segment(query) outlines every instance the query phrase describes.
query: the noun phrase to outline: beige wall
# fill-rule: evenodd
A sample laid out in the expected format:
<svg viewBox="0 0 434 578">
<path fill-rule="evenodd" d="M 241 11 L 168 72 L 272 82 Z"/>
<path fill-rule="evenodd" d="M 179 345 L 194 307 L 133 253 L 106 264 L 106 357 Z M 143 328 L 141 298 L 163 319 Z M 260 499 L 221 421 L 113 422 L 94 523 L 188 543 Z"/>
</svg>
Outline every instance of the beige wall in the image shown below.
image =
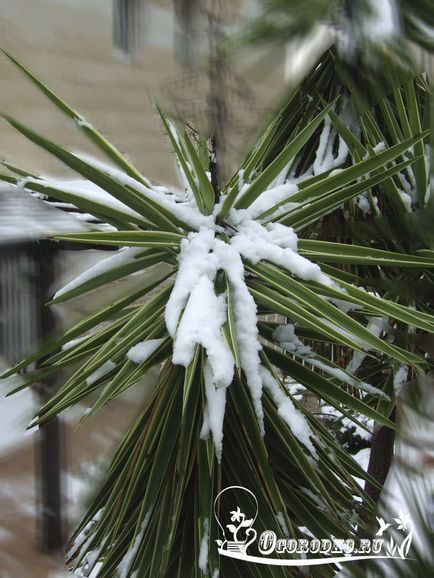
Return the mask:
<svg viewBox="0 0 434 578">
<path fill-rule="evenodd" d="M 168 162 L 167 148 L 152 109 L 151 95 L 166 77 L 178 72 L 170 49 L 157 46 L 144 46 L 137 62 L 130 63 L 119 57 L 113 50 L 111 0 L 91 0 L 8 0 L 0 3 L 0 28 L 1 46 L 12 52 L 64 99 L 83 114 L 137 163 L 142 170 L 158 179 L 166 175 Z M 0 109 L 18 118 L 35 129 L 76 150 L 90 150 L 80 131 L 48 102 L 5 58 L 0 57 Z M 28 143 L 2 122 L 0 134 L 0 156 L 32 170 L 64 173 L 63 167 L 54 163 L 47 155 Z M 162 19 L 162 35 L 170 36 L 170 19 Z"/>
<path fill-rule="evenodd" d="M 169 0 L 146 2 L 141 32 L 141 45 L 134 63 L 120 58 L 113 49 L 112 34 L 112 0 L 1 0 L 0 5 L 0 45 L 13 53 L 63 98 L 86 117 L 135 162 L 144 173 L 158 181 L 176 181 L 173 159 L 151 104 L 157 98 L 170 106 L 194 100 L 193 113 L 188 105 L 184 114 L 194 116 L 199 108 L 206 115 L 206 88 L 203 81 L 203 73 L 185 74 L 175 60 L 173 3 Z M 92 152 L 87 141 L 71 121 L 67 120 L 23 76 L 5 57 L 0 56 L 0 109 L 71 149 Z M 239 128 L 236 122 L 231 122 L 231 143 L 238 156 L 251 126 L 255 126 L 283 82 L 283 58 L 275 60 L 266 77 L 251 72 L 252 54 L 247 53 L 241 58 L 242 64 L 231 62 L 237 70 L 244 69 L 248 87 L 248 105 L 236 96 L 232 102 L 242 121 Z M 65 174 L 65 168 L 35 146 L 30 144 L 5 123 L 0 123 L 0 157 L 37 173 Z M 234 78 L 232 82 L 235 90 L 238 81 Z"/>
</svg>

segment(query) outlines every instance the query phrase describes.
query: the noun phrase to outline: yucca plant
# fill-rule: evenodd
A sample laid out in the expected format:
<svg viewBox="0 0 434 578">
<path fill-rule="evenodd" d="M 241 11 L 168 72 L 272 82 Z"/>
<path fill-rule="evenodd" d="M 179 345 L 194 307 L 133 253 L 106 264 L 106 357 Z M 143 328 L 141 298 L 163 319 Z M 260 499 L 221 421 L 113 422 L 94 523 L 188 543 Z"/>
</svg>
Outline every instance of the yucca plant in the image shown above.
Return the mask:
<svg viewBox="0 0 434 578">
<path fill-rule="evenodd" d="M 76 369 L 38 413 L 31 425 L 41 424 L 92 394 L 94 403 L 84 420 L 137 383 L 154 366 L 161 368 L 152 393 L 119 446 L 98 493 L 72 538 L 68 562 L 88 574 L 98 565 L 98 577 L 277 576 L 297 575 L 298 570 L 221 561 L 217 553 L 218 527 L 213 515 L 214 499 L 225 486 L 245 486 L 256 495 L 259 507 L 257 530 L 269 529 L 295 537 L 352 536 L 372 520 L 375 505 L 353 476 L 376 483 L 339 444 L 323 424 L 290 394 L 288 384 L 299 383 L 357 424 L 359 414 L 392 428 L 393 368 L 402 365 L 423 374 L 430 363 L 417 347 L 406 347 L 373 328 L 375 320 L 386 316 L 391 325 L 432 333 L 434 320 L 428 303 L 405 305 L 383 284 L 410 271 L 417 278 L 434 268 L 432 251 L 413 251 L 405 242 L 397 248 L 363 240 L 358 244 L 348 243 L 349 235 L 332 232 L 326 239 L 324 223 L 338 231 L 341 222 L 356 220 L 365 200 L 371 208 L 405 211 L 409 204 L 396 183 L 417 174 L 418 193 L 413 202 L 422 212 L 428 203 L 425 119 L 429 108 L 427 87 L 421 77 L 408 84 L 405 103 L 384 99 L 379 108 L 358 119 L 350 109 L 351 96 L 334 79 L 333 54 L 327 53 L 265 130 L 237 173 L 220 189 L 211 175 L 215 160 L 204 143 L 177 128 L 159 109 L 160 118 L 175 153 L 183 184 L 182 192 L 153 184 L 97 130 L 12 57 L 8 56 L 111 160 L 114 166 L 68 151 L 3 113 L 3 118 L 26 137 L 52 154 L 84 178 L 73 185 L 36 176 L 11 164 L 1 178 L 30 192 L 65 201 L 111 226 L 60 238 L 65 241 L 119 247 L 115 253 L 56 294 L 53 303 L 65 301 L 140 271 L 142 284 L 55 337 L 32 355 L 2 375 L 5 379 L 40 360 L 40 368 L 25 375 L 22 387 L 28 387 L 71 366 Z M 381 378 L 369 383 L 345 365 L 353 353 L 380 367 Z M 311 576 L 333 576 L 336 570 L 330 565 L 311 569 Z M 374 118 L 380 119 L 382 135 L 376 134 Z"/>
</svg>

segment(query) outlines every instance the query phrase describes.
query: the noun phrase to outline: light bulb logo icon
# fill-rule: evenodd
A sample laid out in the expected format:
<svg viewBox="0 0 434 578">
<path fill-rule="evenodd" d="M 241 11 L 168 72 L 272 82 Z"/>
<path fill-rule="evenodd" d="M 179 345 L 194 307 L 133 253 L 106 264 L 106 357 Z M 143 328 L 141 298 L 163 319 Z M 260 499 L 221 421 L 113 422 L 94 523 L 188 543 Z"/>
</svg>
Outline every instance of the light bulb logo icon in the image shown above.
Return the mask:
<svg viewBox="0 0 434 578">
<path fill-rule="evenodd" d="M 257 533 L 253 526 L 258 514 L 258 503 L 256 497 L 251 491 L 244 487 L 240 486 L 230 486 L 221 491 L 214 500 L 214 515 L 221 531 L 221 536 L 223 539 L 216 540 L 220 551 L 226 551 L 235 553 L 246 554 L 246 549 L 257 539 Z"/>
</svg>

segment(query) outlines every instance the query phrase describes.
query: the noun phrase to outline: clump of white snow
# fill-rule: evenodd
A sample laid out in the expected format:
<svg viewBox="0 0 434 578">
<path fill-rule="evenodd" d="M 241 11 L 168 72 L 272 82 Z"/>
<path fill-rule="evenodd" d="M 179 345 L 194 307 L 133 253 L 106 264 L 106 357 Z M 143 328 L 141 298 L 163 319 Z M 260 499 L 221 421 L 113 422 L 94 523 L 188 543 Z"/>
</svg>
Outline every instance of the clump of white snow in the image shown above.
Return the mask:
<svg viewBox="0 0 434 578">
<path fill-rule="evenodd" d="M 61 349 L 64 351 L 70 350 L 71 349 L 85 340 L 89 336 L 82 336 L 75 339 L 73 339 L 64 344 Z"/>
<path fill-rule="evenodd" d="M 107 272 L 129 263 L 132 263 L 138 255 L 144 251 L 143 247 L 137 247 L 127 248 L 123 247 L 114 254 L 100 261 L 73 279 L 59 290 L 56 293 L 53 298 L 54 299 L 58 298 L 71 291 L 79 287 L 85 283 L 102 275 Z"/>
<path fill-rule="evenodd" d="M 191 199 L 186 202 L 176 202 L 174 195 L 169 195 L 161 194 L 161 188 L 158 192 L 150 188 L 118 169 L 108 165 L 92 157 L 82 154 L 75 155 L 104 173 L 120 185 L 130 188 L 145 199 L 148 199 L 157 204 L 171 213 L 175 217 L 193 229 L 197 230 L 202 226 L 213 227 L 214 219 L 212 215 L 207 216 L 202 214 L 197 207 L 193 199 Z"/>
<path fill-rule="evenodd" d="M 70 548 L 67 553 L 67 560 L 72 559 L 73 555 L 74 557 L 78 551 L 84 552 L 86 547 L 87 543 L 92 536 L 91 530 L 96 523 L 100 520 L 103 513 L 103 508 L 97 512 L 97 514 L 87 524 L 75 538 Z"/>
<path fill-rule="evenodd" d="M 408 377 L 409 367 L 406 365 L 401 365 L 397 371 L 395 372 L 393 380 L 393 386 L 395 393 L 399 393 L 407 381 Z"/>
<path fill-rule="evenodd" d="M 361 210 L 364 215 L 372 213 L 371 212 L 371 207 L 366 193 L 361 193 L 363 194 L 358 195 L 355 200 L 356 204 L 360 210 Z"/>
<path fill-rule="evenodd" d="M 378 338 L 380 336 L 382 331 L 384 331 L 387 327 L 387 320 L 382 317 L 373 317 L 369 322 L 366 328 L 374 335 Z M 359 369 L 363 362 L 366 356 L 364 352 L 355 351 L 352 358 L 348 364 L 347 363 L 346 371 L 353 374 Z"/>
<path fill-rule="evenodd" d="M 363 31 L 365 35 L 375 41 L 381 42 L 388 41 L 396 37 L 399 31 L 399 23 L 397 7 L 395 0 L 370 0 L 367 2 L 369 11 L 363 22 Z"/>
<path fill-rule="evenodd" d="M 327 286 L 334 286 L 330 278 L 322 272 L 319 266 L 298 254 L 297 249 L 297 237 L 293 229 L 278 223 L 272 223 L 265 226 L 253 220 L 245 220 L 238 224 L 238 233 L 232 237 L 231 244 L 238 252 L 243 257 L 255 264 L 262 260 L 266 260 L 274 264 L 282 267 L 301 279 L 309 281 L 316 281 Z"/>
<path fill-rule="evenodd" d="M 291 378 L 287 378 L 284 382 L 285 387 L 290 394 L 292 398 L 298 400 L 296 401 L 301 401 L 306 390 L 305 386 L 295 381 Z"/>
<path fill-rule="evenodd" d="M 373 151 L 376 153 L 382 152 L 386 147 L 384 142 L 382 141 L 378 142 L 373 148 Z"/>
<path fill-rule="evenodd" d="M 147 512 L 143 521 L 139 532 L 135 538 L 133 544 L 129 549 L 122 560 L 118 567 L 119 574 L 119 578 L 127 578 L 129 572 L 132 564 L 134 560 L 142 542 L 144 534 L 149 523 L 150 518 L 152 514 L 152 509 Z"/>
<path fill-rule="evenodd" d="M 49 177 L 41 179 L 30 177 L 25 177 L 17 182 L 17 187 L 25 188 L 28 183 L 39 184 L 66 192 L 76 197 L 94 202 L 111 208 L 128 216 L 140 219 L 144 218 L 140 214 L 89 180 L 83 179 L 65 180 Z"/>
<path fill-rule="evenodd" d="M 191 233 L 181 241 L 180 252 L 178 259 L 179 265 L 175 284 L 165 310 L 165 321 L 169 334 L 174 338 L 181 313 L 187 302 L 189 296 L 193 288 L 203 276 L 207 276 L 210 280 L 214 279 L 217 264 L 215 256 L 211 253 L 214 243 L 214 232 L 203 227 L 198 234 Z"/>
<path fill-rule="evenodd" d="M 364 216 L 368 215 L 372 213 L 372 207 L 370 201 L 366 192 L 359 194 L 355 199 L 355 203 L 362 212 Z M 376 212 L 379 212 L 378 198 L 374 195 L 370 195 Z"/>
<path fill-rule="evenodd" d="M 266 190 L 249 206 L 248 211 L 250 215 L 250 218 L 256 219 L 263 213 L 267 211 L 276 205 L 287 199 L 289 200 L 291 196 L 297 192 L 298 188 L 296 184 L 290 181 Z"/>
<path fill-rule="evenodd" d="M 226 403 L 226 387 L 216 388 L 212 379 L 212 375 L 208 362 L 204 370 L 204 378 L 206 398 L 207 400 L 204 412 L 203 425 L 200 434 L 200 439 L 206 439 L 210 433 L 212 434 L 216 455 L 219 462 L 221 461 L 223 444 L 223 426 Z"/>
<path fill-rule="evenodd" d="M 257 309 L 256 304 L 247 287 L 244 276 L 244 267 L 240 255 L 228 244 L 219 241 L 218 250 L 223 268 L 227 275 L 232 295 L 233 308 L 241 366 L 245 373 L 262 434 L 264 433 L 262 405 L 261 401 L 262 393 L 262 382 L 259 372 L 260 363 L 259 352 L 262 348 L 258 340 L 257 315 Z"/>
<path fill-rule="evenodd" d="M 88 385 L 91 385 L 96 382 L 103 377 L 113 370 L 116 366 L 116 364 L 110 360 L 108 360 L 103 364 L 93 373 L 88 377 L 86 381 Z"/>
<path fill-rule="evenodd" d="M 262 423 L 262 407 L 260 403 L 262 384 L 258 373 L 260 347 L 256 319 L 256 305 L 247 288 L 244 277 L 244 268 L 239 252 L 230 244 L 216 238 L 213 231 L 201 229 L 199 233 L 191 233 L 182 241 L 177 279 L 166 307 L 165 315 L 166 325 L 170 335 L 174 338 L 173 361 L 187 367 L 192 359 L 197 345 L 202 345 L 206 350 L 214 385 L 218 387 L 227 387 L 232 382 L 234 374 L 234 359 L 221 331 L 227 317 L 227 297 L 225 292 L 216 295 L 214 285 L 218 271 L 222 271 L 226 273 L 230 288 L 242 369 L 245 371 L 259 421 Z"/>
<path fill-rule="evenodd" d="M 400 189 L 399 188 L 399 193 L 402 200 L 405 206 L 407 212 L 412 212 L 412 197 L 406 192 Z"/>
<path fill-rule="evenodd" d="M 173 362 L 188 367 L 193 358 L 197 345 L 202 345 L 206 351 L 208 360 L 212 371 L 214 382 L 217 386 L 228 386 L 233 380 L 233 357 L 224 339 L 221 329 L 226 320 L 226 302 L 224 294 L 217 296 L 214 290 L 214 284 L 208 277 L 202 276 L 192 290 L 178 327 L 173 350 Z"/>
<path fill-rule="evenodd" d="M 335 365 L 320 359 L 314 353 L 310 347 L 305 345 L 296 335 L 294 326 L 291 324 L 285 324 L 276 328 L 272 336 L 274 340 L 278 341 L 281 347 L 287 351 L 300 357 L 311 365 L 323 371 L 342 382 L 358 388 L 373 395 L 386 399 L 390 399 L 386 394 L 377 388 L 365 382 L 360 381 L 353 376 L 349 374 L 348 369 L 345 370 Z"/>
<path fill-rule="evenodd" d="M 279 511 L 276 516 L 276 518 L 282 530 L 283 534 L 286 538 L 290 538 L 290 535 L 286 522 L 283 512 Z"/>
<path fill-rule="evenodd" d="M 287 324 L 278 326 L 274 331 L 272 336 L 274 340 L 278 341 L 283 349 L 291 353 L 302 355 L 312 355 L 312 351 L 310 347 L 303 344 L 301 340 L 296 336 L 295 331 L 294 324 Z"/>
<path fill-rule="evenodd" d="M 344 140 L 339 136 L 337 156 L 335 158 L 334 147 L 336 136 L 336 131 L 332 124 L 330 117 L 328 115 L 324 120 L 324 124 L 322 132 L 320 136 L 319 143 L 316 153 L 315 160 L 313 164 L 313 173 L 315 176 L 338 167 L 344 163 L 348 155 L 348 148 Z"/>
<path fill-rule="evenodd" d="M 209 543 L 209 519 L 205 517 L 203 525 L 203 536 L 201 542 L 199 556 L 198 565 L 203 574 L 206 574 L 207 570 L 208 563 Z"/>
<path fill-rule="evenodd" d="M 159 339 L 146 340 L 136 344 L 136 345 L 129 349 L 127 353 L 127 358 L 133 362 L 137 364 L 141 364 L 145 362 L 155 351 L 164 341 L 164 337 Z"/>
<path fill-rule="evenodd" d="M 270 372 L 270 371 L 261 366 L 260 370 L 264 386 L 269 390 L 278 408 L 278 413 L 288 425 L 294 435 L 311 453 L 315 457 L 317 457 L 317 452 L 311 440 L 314 435 L 308 423 L 302 413 L 297 409 L 289 396 L 284 393 L 278 383 Z"/>
<path fill-rule="evenodd" d="M 346 313 L 363 308 L 364 307 L 356 303 L 353 303 L 349 301 L 335 298 L 326 296 L 323 296 L 326 300 L 332 303 L 342 311 Z"/>
</svg>

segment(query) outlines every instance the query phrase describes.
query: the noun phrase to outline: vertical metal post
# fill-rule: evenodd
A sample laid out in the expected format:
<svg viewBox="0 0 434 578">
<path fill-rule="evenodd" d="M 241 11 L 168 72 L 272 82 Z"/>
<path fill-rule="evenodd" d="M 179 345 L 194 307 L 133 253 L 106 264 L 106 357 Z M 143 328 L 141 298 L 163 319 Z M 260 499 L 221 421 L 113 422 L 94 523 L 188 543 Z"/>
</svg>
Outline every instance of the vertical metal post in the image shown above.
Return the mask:
<svg viewBox="0 0 434 578">
<path fill-rule="evenodd" d="M 59 418 L 55 417 L 40 427 L 37 456 L 37 464 L 38 482 L 41 505 L 40 525 L 41 539 L 41 546 L 44 551 L 52 553 L 61 550 L 64 544 L 62 501 L 62 428 Z M 39 342 L 44 343 L 54 331 L 56 326 L 54 314 L 50 307 L 46 305 L 50 297 L 50 292 L 55 276 L 57 246 L 54 242 L 42 241 L 37 246 L 34 252 L 37 263 L 37 271 L 36 288 L 38 295 L 38 312 Z M 44 383 L 40 384 L 37 390 L 39 402 L 43 403 L 50 397 L 56 385 L 52 380 L 46 379 Z"/>
</svg>

